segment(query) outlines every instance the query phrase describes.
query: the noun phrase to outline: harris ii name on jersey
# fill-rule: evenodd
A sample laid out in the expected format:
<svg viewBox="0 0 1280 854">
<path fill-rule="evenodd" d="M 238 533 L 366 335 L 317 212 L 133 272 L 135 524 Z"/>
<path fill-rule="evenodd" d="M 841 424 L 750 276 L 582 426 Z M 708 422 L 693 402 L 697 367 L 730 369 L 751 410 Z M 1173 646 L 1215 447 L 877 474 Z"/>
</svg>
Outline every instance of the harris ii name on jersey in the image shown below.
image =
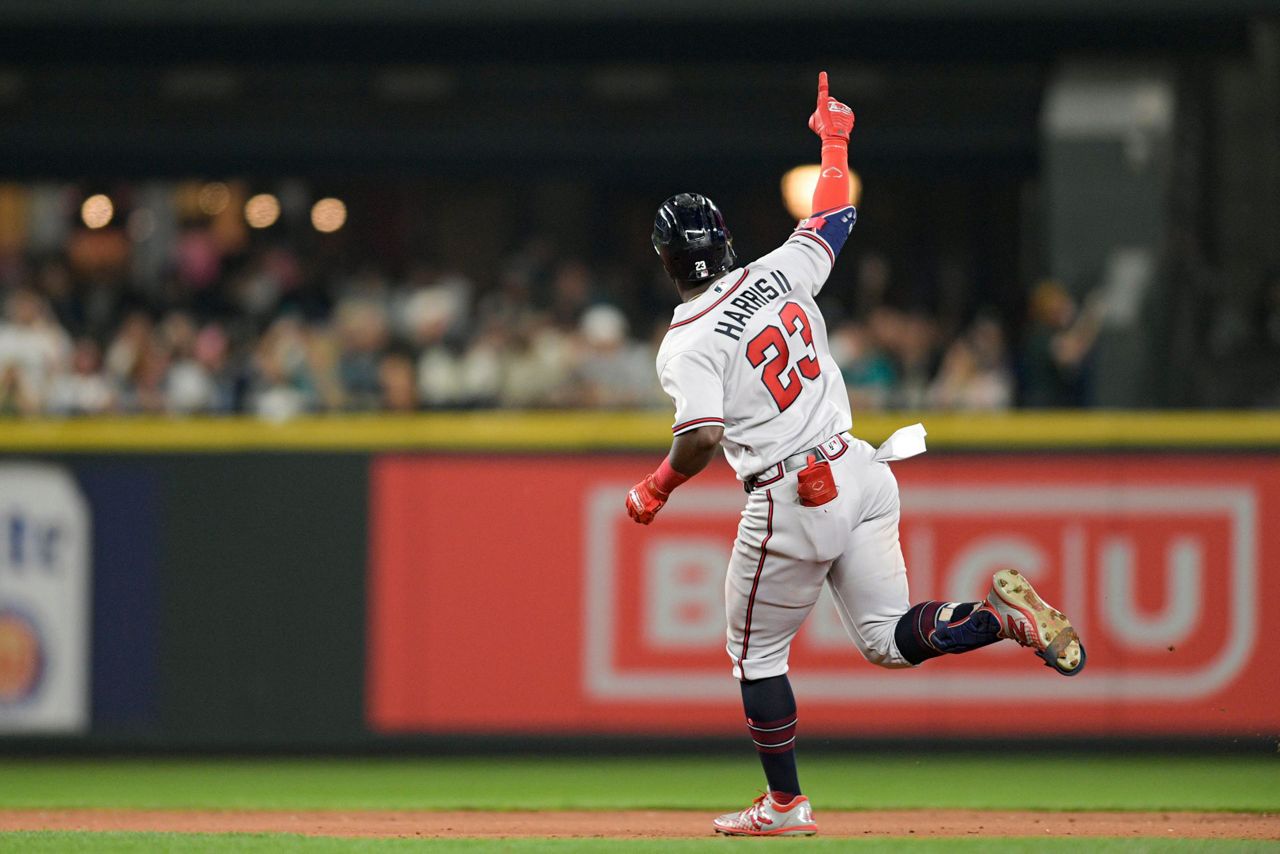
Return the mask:
<svg viewBox="0 0 1280 854">
<path fill-rule="evenodd" d="M 782 271 L 771 271 L 768 277 L 760 277 L 727 302 L 721 319 L 716 322 L 715 331 L 739 342 L 747 323 L 754 314 L 777 298 L 790 292 L 793 288 Z M 773 278 L 773 283 L 769 282 L 769 277 Z"/>
</svg>

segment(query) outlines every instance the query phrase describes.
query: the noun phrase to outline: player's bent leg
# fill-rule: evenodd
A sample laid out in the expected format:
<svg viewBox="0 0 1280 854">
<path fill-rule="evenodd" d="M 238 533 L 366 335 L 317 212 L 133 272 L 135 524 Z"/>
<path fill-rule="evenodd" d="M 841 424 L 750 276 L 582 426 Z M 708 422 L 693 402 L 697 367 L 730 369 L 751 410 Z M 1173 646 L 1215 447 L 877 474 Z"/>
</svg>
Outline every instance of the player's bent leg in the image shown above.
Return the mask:
<svg viewBox="0 0 1280 854">
<path fill-rule="evenodd" d="M 914 605 L 897 621 L 894 631 L 895 645 L 909 664 L 917 665 L 928 659 L 947 654 L 959 654 L 989 645 L 1001 639 L 999 621 L 995 614 L 981 602 L 955 602 L 925 601 Z"/>
<path fill-rule="evenodd" d="M 895 641 L 895 628 L 909 605 L 907 576 L 898 535 L 898 511 L 896 487 L 884 464 L 872 463 L 859 473 L 866 497 L 864 504 L 878 509 L 878 514 L 857 522 L 849 534 L 846 551 L 833 562 L 827 580 L 837 611 L 849 637 L 868 662 L 887 668 L 904 668 L 913 664 L 899 649 Z"/>
<path fill-rule="evenodd" d="M 867 662 L 888 669 L 899 669 L 913 666 L 913 662 L 903 655 L 895 642 L 894 631 L 901 614 L 900 608 L 896 613 L 879 613 L 856 607 L 857 600 L 848 598 L 834 582 L 831 587 L 838 615 L 852 641 Z"/>
<path fill-rule="evenodd" d="M 834 562 L 829 581 L 838 612 L 854 644 L 869 662 L 887 668 L 911 667 L 943 654 L 968 652 L 1000 640 L 1000 622 L 983 602 L 953 602 L 925 601 L 909 607 L 906 571 L 898 538 L 896 512 L 860 523 L 851 534 L 849 551 Z"/>
<path fill-rule="evenodd" d="M 1013 569 L 996 572 L 991 592 L 984 601 L 968 602 L 927 601 L 908 606 L 907 578 L 898 535 L 899 509 L 897 487 L 887 466 L 870 465 L 860 474 L 870 515 L 858 521 L 850 533 L 848 550 L 833 562 L 828 580 L 840 615 L 852 640 L 869 662 L 886 667 L 909 667 L 942 655 L 970 652 L 1006 638 L 1030 647 L 1060 674 L 1073 675 L 1082 669 L 1086 659 L 1082 642 L 1064 614 L 1041 600 L 1027 580 Z"/>
<path fill-rule="evenodd" d="M 1086 653 L 1078 634 L 1065 615 L 1041 599 L 1028 580 L 1016 570 L 1006 569 L 994 573 L 991 592 L 984 601 L 959 603 L 925 602 L 913 606 L 900 620 L 895 630 L 895 642 L 905 657 L 914 664 L 945 654 L 967 652 L 1006 638 L 1035 650 L 1037 655 L 1060 674 L 1071 676 L 1081 671 L 1086 663 Z"/>
</svg>

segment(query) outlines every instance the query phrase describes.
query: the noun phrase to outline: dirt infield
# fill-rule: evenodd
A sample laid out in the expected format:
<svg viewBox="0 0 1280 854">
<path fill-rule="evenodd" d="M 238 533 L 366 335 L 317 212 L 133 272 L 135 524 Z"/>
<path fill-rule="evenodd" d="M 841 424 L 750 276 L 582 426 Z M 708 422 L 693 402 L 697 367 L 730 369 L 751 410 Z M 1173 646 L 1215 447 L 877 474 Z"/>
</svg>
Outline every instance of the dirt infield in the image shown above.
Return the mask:
<svg viewBox="0 0 1280 854">
<path fill-rule="evenodd" d="M 708 813 L 663 811 L 577 812 L 217 811 L 77 810 L 0 810 L 0 831 L 41 830 L 286 833 L 348 837 L 555 837 L 670 838 L 711 835 Z M 891 836 L 1038 836 L 1280 839 L 1280 814 L 1083 812 L 1072 813 L 954 810 L 913 810 L 868 812 L 819 812 L 821 835 L 833 837 Z"/>
</svg>

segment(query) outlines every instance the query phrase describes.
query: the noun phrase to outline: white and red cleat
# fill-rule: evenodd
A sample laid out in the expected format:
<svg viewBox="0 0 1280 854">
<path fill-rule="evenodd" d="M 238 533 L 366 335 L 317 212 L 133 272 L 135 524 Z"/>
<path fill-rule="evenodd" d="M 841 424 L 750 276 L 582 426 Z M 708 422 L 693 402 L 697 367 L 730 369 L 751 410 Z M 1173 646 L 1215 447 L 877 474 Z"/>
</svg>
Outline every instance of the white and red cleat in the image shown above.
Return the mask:
<svg viewBox="0 0 1280 854">
<path fill-rule="evenodd" d="M 1046 603 L 1039 597 L 1028 580 L 1016 570 L 1004 569 L 994 573 L 991 593 L 987 597 L 986 604 L 1000 621 L 1000 637 L 1012 639 L 1024 646 L 1033 648 L 1046 664 L 1065 676 L 1074 676 L 1084 668 L 1086 661 L 1085 651 L 1079 636 L 1064 614 Z"/>
<path fill-rule="evenodd" d="M 811 805 L 806 796 L 798 795 L 785 805 L 777 805 L 769 793 L 762 793 L 748 809 L 723 815 L 713 821 L 714 830 L 721 834 L 733 836 L 789 836 L 812 835 L 817 833 L 817 826 L 814 820 Z"/>
</svg>

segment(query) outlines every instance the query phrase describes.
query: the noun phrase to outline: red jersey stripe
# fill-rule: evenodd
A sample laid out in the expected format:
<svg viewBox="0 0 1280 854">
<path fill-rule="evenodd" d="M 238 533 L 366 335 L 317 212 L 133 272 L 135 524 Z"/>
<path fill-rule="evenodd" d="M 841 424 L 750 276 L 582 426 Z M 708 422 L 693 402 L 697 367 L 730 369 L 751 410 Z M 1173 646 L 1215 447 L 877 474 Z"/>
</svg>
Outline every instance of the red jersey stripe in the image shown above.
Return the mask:
<svg viewBox="0 0 1280 854">
<path fill-rule="evenodd" d="M 773 503 L 771 492 L 766 490 L 765 494 L 768 504 L 768 509 L 766 525 L 766 534 L 760 546 L 760 556 L 747 603 L 743 641 L 741 650 L 738 660 L 738 668 L 741 680 L 747 679 L 744 662 L 748 654 L 753 610 L 760 578 L 768 553 L 768 545 L 773 533 L 772 527 Z"/>
<path fill-rule="evenodd" d="M 806 237 L 818 243 L 825 251 L 828 255 L 833 266 L 835 262 L 835 255 L 831 248 L 821 236 L 811 231 L 800 230 L 795 233 L 796 235 Z"/>
<path fill-rule="evenodd" d="M 749 268 L 744 268 L 743 272 L 739 280 L 720 297 L 713 304 L 697 314 L 685 320 L 672 324 L 668 329 L 673 329 L 685 325 L 694 321 L 705 315 L 716 308 L 719 304 L 729 297 L 738 286 L 742 284 L 749 272 Z"/>
<path fill-rule="evenodd" d="M 719 417 L 706 417 L 702 418 L 694 419 L 675 425 L 672 429 L 673 433 L 677 433 L 692 427 L 699 426 L 706 424 L 725 424 L 724 419 Z"/>
</svg>

